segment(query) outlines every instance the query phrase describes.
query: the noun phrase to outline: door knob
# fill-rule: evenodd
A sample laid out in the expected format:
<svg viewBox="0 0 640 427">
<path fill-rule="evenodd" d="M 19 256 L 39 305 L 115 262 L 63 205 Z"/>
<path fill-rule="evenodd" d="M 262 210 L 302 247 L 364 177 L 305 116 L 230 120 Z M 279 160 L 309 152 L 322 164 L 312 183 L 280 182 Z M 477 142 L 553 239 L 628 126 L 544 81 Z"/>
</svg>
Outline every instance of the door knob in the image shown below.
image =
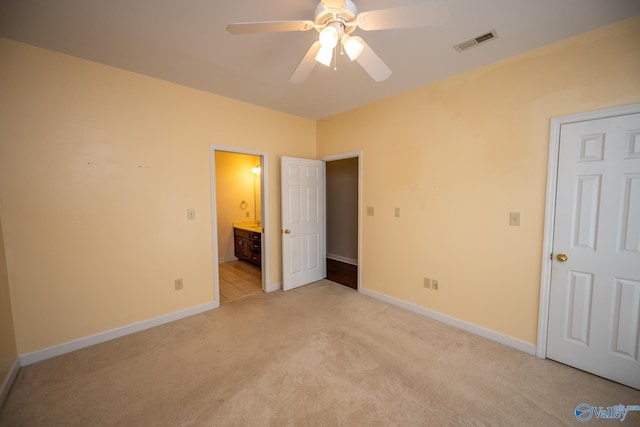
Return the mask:
<svg viewBox="0 0 640 427">
<path fill-rule="evenodd" d="M 286 229 L 282 232 L 284 232 L 284 234 L 290 234 L 290 230 L 288 229 Z"/>
<path fill-rule="evenodd" d="M 557 257 L 556 257 L 558 261 L 562 262 L 566 262 L 568 260 L 568 256 L 565 254 L 561 254 L 563 253 L 559 254 L 558 253 Z"/>
</svg>

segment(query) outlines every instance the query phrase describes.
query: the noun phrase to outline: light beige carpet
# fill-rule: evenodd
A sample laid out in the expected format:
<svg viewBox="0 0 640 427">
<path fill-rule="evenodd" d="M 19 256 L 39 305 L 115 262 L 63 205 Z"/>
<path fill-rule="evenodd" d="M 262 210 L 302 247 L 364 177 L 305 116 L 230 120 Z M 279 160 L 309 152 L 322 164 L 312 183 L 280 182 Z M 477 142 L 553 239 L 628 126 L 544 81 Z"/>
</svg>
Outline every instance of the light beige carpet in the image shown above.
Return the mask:
<svg viewBox="0 0 640 427">
<path fill-rule="evenodd" d="M 602 406 L 640 404 L 640 392 L 548 360 L 542 360 L 378 301 L 331 282 L 323 281 L 293 291 L 255 295 L 224 305 L 219 309 L 22 368 L 0 414 L 0 426 L 351 426 L 582 425 L 573 414 L 580 403 Z M 640 412 L 631 412 L 625 422 L 592 420 L 585 424 L 640 425 Z"/>
</svg>

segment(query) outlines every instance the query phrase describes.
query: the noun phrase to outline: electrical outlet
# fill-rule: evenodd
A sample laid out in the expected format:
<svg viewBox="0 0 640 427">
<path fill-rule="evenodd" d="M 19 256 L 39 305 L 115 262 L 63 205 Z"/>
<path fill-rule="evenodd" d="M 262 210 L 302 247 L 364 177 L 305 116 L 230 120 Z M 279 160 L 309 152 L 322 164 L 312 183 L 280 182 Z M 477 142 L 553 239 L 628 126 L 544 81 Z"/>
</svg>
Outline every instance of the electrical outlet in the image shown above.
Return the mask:
<svg viewBox="0 0 640 427">
<path fill-rule="evenodd" d="M 438 280 L 434 280 L 436 279 L 432 280 L 432 289 L 437 290 L 439 289 L 439 284 Z"/>
<path fill-rule="evenodd" d="M 510 212 L 510 226 L 520 226 L 520 213 L 518 212 Z"/>
<path fill-rule="evenodd" d="M 430 289 L 431 287 L 431 279 L 426 277 L 425 276 L 423 283 L 424 288 Z"/>
<path fill-rule="evenodd" d="M 176 290 L 182 290 L 183 288 L 183 279 L 179 278 L 181 279 L 176 279 L 174 283 L 175 289 Z"/>
</svg>

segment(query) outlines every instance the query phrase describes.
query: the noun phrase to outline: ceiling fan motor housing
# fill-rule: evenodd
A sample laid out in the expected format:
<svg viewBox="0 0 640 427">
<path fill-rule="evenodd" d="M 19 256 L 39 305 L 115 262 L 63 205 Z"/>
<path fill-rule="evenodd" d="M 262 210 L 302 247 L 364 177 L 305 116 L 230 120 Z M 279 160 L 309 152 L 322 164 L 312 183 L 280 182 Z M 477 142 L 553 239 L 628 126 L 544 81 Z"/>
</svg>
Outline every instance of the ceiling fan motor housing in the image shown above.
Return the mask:
<svg viewBox="0 0 640 427">
<path fill-rule="evenodd" d="M 338 23 L 342 24 L 344 34 L 350 34 L 358 27 L 355 24 L 356 17 L 358 13 L 356 5 L 350 0 L 345 0 L 345 8 L 327 8 L 320 2 L 316 8 L 314 21 L 317 26 L 316 29 L 319 32 L 325 27 L 334 23 Z"/>
</svg>

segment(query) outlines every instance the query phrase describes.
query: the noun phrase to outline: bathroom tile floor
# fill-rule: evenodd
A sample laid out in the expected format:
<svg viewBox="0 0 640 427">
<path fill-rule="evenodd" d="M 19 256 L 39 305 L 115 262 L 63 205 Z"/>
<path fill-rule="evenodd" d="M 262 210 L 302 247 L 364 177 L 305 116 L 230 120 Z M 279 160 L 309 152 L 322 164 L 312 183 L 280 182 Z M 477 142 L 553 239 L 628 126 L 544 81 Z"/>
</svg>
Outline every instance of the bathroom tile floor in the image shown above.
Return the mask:
<svg viewBox="0 0 640 427">
<path fill-rule="evenodd" d="M 247 296 L 262 292 L 262 275 L 260 267 L 254 265 L 244 261 L 237 260 L 219 264 L 220 294 L 220 300 L 221 304 L 227 303 Z"/>
</svg>

